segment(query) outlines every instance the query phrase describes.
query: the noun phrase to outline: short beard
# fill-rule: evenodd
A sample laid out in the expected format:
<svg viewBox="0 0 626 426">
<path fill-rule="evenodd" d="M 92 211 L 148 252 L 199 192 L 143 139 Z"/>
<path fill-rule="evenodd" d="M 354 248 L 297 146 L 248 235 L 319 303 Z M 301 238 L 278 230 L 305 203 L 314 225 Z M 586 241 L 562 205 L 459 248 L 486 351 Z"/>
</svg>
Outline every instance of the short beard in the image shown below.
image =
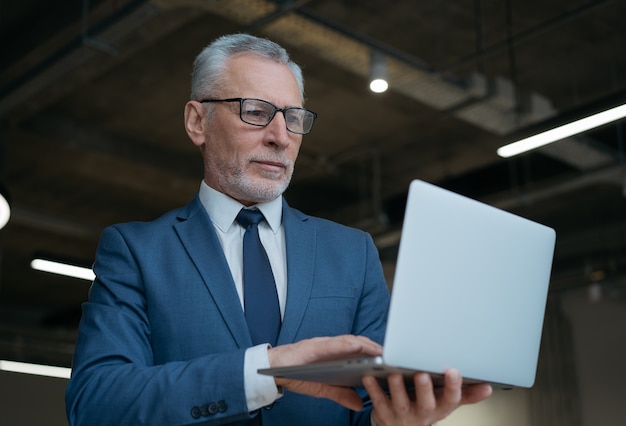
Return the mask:
<svg viewBox="0 0 626 426">
<path fill-rule="evenodd" d="M 289 185 L 291 180 L 294 168 L 292 163 L 287 163 L 287 173 L 279 180 L 266 180 L 261 184 L 252 179 L 242 170 L 238 168 L 229 170 L 228 176 L 222 175 L 221 177 L 223 181 L 220 183 L 221 187 L 228 190 L 230 196 L 238 200 L 255 203 L 269 202 L 279 197 L 285 192 Z"/>
</svg>

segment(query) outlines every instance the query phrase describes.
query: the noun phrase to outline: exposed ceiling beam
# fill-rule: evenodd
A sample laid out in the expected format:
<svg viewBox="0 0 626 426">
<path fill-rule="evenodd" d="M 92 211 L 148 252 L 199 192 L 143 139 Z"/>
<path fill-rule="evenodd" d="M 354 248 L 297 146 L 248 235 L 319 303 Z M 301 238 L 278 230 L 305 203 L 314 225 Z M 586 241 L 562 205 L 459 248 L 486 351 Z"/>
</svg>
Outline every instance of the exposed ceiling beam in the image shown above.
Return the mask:
<svg viewBox="0 0 626 426">
<path fill-rule="evenodd" d="M 202 11 L 195 9 L 179 9 L 165 15 L 159 6 L 149 1 L 135 1 L 106 21 L 105 25 L 96 26 L 90 33 L 90 38 L 110 47 L 106 52 L 98 48 L 94 49 L 93 43 L 85 43 L 82 35 L 67 39 L 67 34 L 58 34 L 67 41 L 60 43 L 48 43 L 39 51 L 31 54 L 20 63 L 14 64 L 12 68 L 22 68 L 26 67 L 27 71 L 20 73 L 20 77 L 12 81 L 4 82 L 0 90 L 0 117 L 5 116 L 15 122 L 44 108 L 63 96 L 76 90 L 81 85 L 93 80 L 104 73 L 124 59 L 129 57 L 198 16 Z M 32 56 L 43 58 L 33 64 Z M 115 49 L 116 56 L 111 56 L 110 49 Z M 49 48 L 61 44 L 62 48 Z"/>
</svg>

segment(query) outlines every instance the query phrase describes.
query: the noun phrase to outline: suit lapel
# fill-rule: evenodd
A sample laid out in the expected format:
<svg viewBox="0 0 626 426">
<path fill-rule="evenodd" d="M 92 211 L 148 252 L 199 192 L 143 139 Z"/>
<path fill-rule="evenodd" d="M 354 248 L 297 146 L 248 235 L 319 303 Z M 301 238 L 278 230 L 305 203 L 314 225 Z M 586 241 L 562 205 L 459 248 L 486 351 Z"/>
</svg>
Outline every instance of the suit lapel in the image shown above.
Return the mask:
<svg viewBox="0 0 626 426">
<path fill-rule="evenodd" d="M 194 200 L 182 210 L 178 218 L 179 222 L 174 227 L 187 253 L 194 263 L 215 303 L 216 308 L 220 311 L 221 315 L 233 338 L 237 343 L 239 347 L 250 347 L 252 344 L 243 312 L 229 268 L 214 228 L 197 195 Z"/>
<path fill-rule="evenodd" d="M 298 211 L 290 208 L 283 201 L 283 222 L 285 230 L 287 261 L 287 294 L 286 309 L 277 344 L 284 344 L 293 342 L 301 323 L 311 294 L 314 272 L 316 239 L 314 226 L 309 223 L 307 217 Z"/>
</svg>

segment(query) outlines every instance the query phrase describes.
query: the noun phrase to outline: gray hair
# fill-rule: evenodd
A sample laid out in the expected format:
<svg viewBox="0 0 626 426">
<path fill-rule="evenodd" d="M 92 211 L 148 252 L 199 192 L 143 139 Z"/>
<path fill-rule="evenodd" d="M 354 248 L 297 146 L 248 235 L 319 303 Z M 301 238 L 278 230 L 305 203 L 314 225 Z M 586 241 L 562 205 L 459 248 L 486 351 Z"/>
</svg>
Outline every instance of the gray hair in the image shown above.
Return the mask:
<svg viewBox="0 0 626 426">
<path fill-rule="evenodd" d="M 230 56 L 240 53 L 251 53 L 286 65 L 292 73 L 298 85 L 302 102 L 304 102 L 304 83 L 301 67 L 291 60 L 286 50 L 275 42 L 247 34 L 233 34 L 219 37 L 203 49 L 194 62 L 191 85 L 191 99 L 200 100 L 205 97 L 219 96 L 219 89 L 224 85 L 226 62 Z"/>
</svg>

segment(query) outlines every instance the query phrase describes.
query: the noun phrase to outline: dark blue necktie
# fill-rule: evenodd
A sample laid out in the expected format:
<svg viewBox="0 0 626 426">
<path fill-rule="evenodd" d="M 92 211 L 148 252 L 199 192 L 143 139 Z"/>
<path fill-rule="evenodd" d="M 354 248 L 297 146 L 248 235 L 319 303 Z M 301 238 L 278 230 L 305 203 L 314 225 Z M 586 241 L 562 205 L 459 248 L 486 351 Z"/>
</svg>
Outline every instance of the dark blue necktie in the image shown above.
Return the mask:
<svg viewBox="0 0 626 426">
<path fill-rule="evenodd" d="M 259 238 L 258 224 L 264 220 L 263 214 L 257 210 L 242 209 L 236 219 L 239 224 L 246 229 L 243 240 L 243 272 L 244 304 L 245 316 L 252 339 L 253 344 L 269 343 L 275 346 L 281 323 L 280 310 L 275 282 L 267 254 Z"/>
</svg>

